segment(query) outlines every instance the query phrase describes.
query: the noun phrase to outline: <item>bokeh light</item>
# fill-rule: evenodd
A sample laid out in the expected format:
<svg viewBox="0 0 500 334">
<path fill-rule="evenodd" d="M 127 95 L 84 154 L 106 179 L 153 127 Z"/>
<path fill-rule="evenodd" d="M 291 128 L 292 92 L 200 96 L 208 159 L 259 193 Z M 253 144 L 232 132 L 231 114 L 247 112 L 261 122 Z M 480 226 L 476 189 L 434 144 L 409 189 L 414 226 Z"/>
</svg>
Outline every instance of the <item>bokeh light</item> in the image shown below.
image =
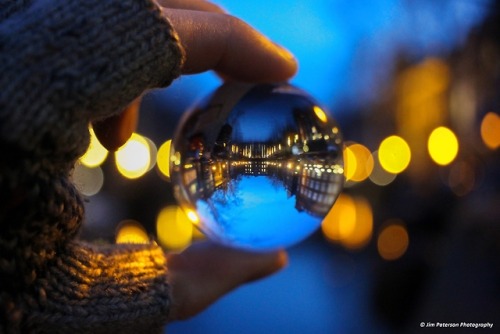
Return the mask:
<svg viewBox="0 0 500 334">
<path fill-rule="evenodd" d="M 370 151 L 364 145 L 357 143 L 351 143 L 346 146 L 344 150 L 344 162 L 345 160 L 344 174 L 346 178 L 346 181 L 352 181 L 359 182 L 363 181 L 368 178 L 372 171 L 374 166 L 373 158 Z"/>
<path fill-rule="evenodd" d="M 500 116 L 493 112 L 488 112 L 484 117 L 481 123 L 480 131 L 482 140 L 487 147 L 491 149 L 497 149 L 500 145 Z"/>
<path fill-rule="evenodd" d="M 439 127 L 434 129 L 430 135 L 428 141 L 428 151 L 433 161 L 440 165 L 447 165 L 451 163 L 455 158 L 458 154 L 459 146 L 458 140 L 455 134 L 449 129 L 445 127 Z"/>
<path fill-rule="evenodd" d="M 158 242 L 164 247 L 171 249 L 182 249 L 186 247 L 191 243 L 193 234 L 193 225 L 191 219 L 194 217 L 190 217 L 178 206 L 172 205 L 164 208 L 159 212 L 156 223 Z"/>
<path fill-rule="evenodd" d="M 357 162 L 356 157 L 353 151 L 347 146 L 345 146 L 343 151 L 344 169 L 344 176 L 346 181 L 351 180 L 355 173 L 357 168 Z"/>
<path fill-rule="evenodd" d="M 155 166 L 156 166 L 157 162 L 158 149 L 156 145 L 151 139 L 147 137 L 143 137 L 146 141 L 148 145 L 149 157 L 150 157 L 149 164 L 147 170 L 148 171 L 152 170 Z"/>
<path fill-rule="evenodd" d="M 370 203 L 363 197 L 355 197 L 342 193 L 337 200 L 333 207 L 323 221 L 321 227 L 323 233 L 327 239 L 340 244 L 349 249 L 359 249 L 365 246 L 371 239 L 373 227 L 373 215 Z"/>
<path fill-rule="evenodd" d="M 72 179 L 76 187 L 83 195 L 88 196 L 92 196 L 98 193 L 101 189 L 103 185 L 104 181 L 104 174 L 101 168 L 97 167 L 91 168 L 86 166 L 82 163 L 76 163 L 72 175 Z"/>
<path fill-rule="evenodd" d="M 322 222 L 322 231 L 327 238 L 333 241 L 340 241 L 348 236 L 353 231 L 356 219 L 356 214 L 354 200 L 351 196 L 344 193 L 342 193 L 339 197 L 334 205 Z"/>
<path fill-rule="evenodd" d="M 129 140 L 119 150 L 115 152 L 116 165 L 119 172 L 127 178 L 132 179 L 139 178 L 147 172 L 150 166 L 151 160 L 151 155 L 149 143 L 144 137 L 136 133 L 133 133 Z"/>
<path fill-rule="evenodd" d="M 120 223 L 117 228 L 115 240 L 116 244 L 146 244 L 150 242 L 150 239 L 144 227 L 138 222 L 134 220 L 125 220 Z"/>
<path fill-rule="evenodd" d="M 403 172 L 408 166 L 410 162 L 411 158 L 411 152 L 409 146 L 404 139 L 396 135 L 392 135 L 384 139 L 381 143 L 378 150 L 378 156 L 380 164 L 385 170 L 391 173 L 396 174 Z"/>
<path fill-rule="evenodd" d="M 377 247 L 379 254 L 383 259 L 388 260 L 395 260 L 399 258 L 404 255 L 408 247 L 409 243 L 409 236 L 406 228 L 404 224 L 401 220 L 397 219 L 391 219 L 385 223 L 380 232 L 378 236 L 377 243 Z"/>
<path fill-rule="evenodd" d="M 101 165 L 105 160 L 108 154 L 107 148 L 103 147 L 97 138 L 93 129 L 89 126 L 90 138 L 90 143 L 88 148 L 86 152 L 79 160 L 82 164 L 88 167 L 96 167 Z"/>
<path fill-rule="evenodd" d="M 162 175 L 163 175 L 168 178 L 170 178 L 170 156 L 171 140 L 169 139 L 162 144 L 158 150 L 157 157 L 157 164 L 158 168 Z"/>
<path fill-rule="evenodd" d="M 387 172 L 380 164 L 378 157 L 378 151 L 374 151 L 372 154 L 372 158 L 374 163 L 373 169 L 369 176 L 369 179 L 375 184 L 381 186 L 385 186 L 389 184 L 396 179 L 396 174 Z"/>
</svg>

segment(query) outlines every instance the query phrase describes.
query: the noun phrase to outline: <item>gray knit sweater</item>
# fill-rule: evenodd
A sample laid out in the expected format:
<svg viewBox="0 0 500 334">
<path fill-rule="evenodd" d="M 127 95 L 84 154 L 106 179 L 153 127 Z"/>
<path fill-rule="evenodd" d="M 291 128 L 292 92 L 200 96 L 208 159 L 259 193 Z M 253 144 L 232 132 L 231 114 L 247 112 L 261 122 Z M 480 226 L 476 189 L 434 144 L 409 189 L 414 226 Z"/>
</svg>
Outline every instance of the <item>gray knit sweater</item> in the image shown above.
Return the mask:
<svg viewBox="0 0 500 334">
<path fill-rule="evenodd" d="M 168 85 L 180 73 L 182 50 L 171 27 L 152 0 L 0 0 L 0 322 L 0 333 L 149 333 L 161 330 L 167 319 L 170 304 L 165 257 L 161 249 L 154 245 L 98 247 L 83 244 L 75 239 L 83 218 L 82 199 L 68 179 L 76 159 L 85 151 L 89 141 L 88 127 L 89 121 L 109 116 L 121 110 L 146 89 Z"/>
</svg>

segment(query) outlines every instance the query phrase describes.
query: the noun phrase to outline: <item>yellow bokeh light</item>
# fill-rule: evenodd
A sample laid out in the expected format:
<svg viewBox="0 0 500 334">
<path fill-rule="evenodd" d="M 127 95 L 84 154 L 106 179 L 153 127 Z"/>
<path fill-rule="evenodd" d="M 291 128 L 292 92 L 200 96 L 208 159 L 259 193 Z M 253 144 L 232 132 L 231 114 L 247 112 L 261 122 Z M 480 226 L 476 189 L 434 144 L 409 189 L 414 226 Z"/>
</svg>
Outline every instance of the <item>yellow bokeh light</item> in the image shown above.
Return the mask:
<svg viewBox="0 0 500 334">
<path fill-rule="evenodd" d="M 107 149 L 102 146 L 96 136 L 94 131 L 93 131 L 92 127 L 89 127 L 90 137 L 90 143 L 85 154 L 81 157 L 80 157 L 79 161 L 84 165 L 91 168 L 99 166 L 104 162 L 108 154 Z"/>
<path fill-rule="evenodd" d="M 321 227 L 324 235 L 331 241 L 338 242 L 348 249 L 358 249 L 363 247 L 368 243 L 371 238 L 373 227 L 373 216 L 371 206 L 365 198 L 361 197 L 353 197 L 346 194 L 342 193 L 337 200 L 335 204 L 323 221 Z"/>
<path fill-rule="evenodd" d="M 440 165 L 447 165 L 453 161 L 457 155 L 459 147 L 457 138 L 453 132 L 449 129 L 445 127 L 439 127 L 434 129 L 429 137 L 428 142 L 428 151 L 433 161 Z"/>
<path fill-rule="evenodd" d="M 406 141 L 402 138 L 398 136 L 394 135 L 386 138 L 382 141 L 379 147 L 378 154 L 379 161 L 381 166 L 387 171 L 391 173 L 396 174 L 403 172 L 408 166 L 410 162 L 411 158 L 411 153 L 410 148 Z"/>
<path fill-rule="evenodd" d="M 326 123 L 328 118 L 325 112 L 318 106 L 314 106 L 313 109 L 316 115 L 321 122 Z"/>
<path fill-rule="evenodd" d="M 373 215 L 372 208 L 368 200 L 363 197 L 355 197 L 356 223 L 354 228 L 349 236 L 343 240 L 343 244 L 345 248 L 352 249 L 359 249 L 367 245 L 371 238 L 373 229 Z"/>
<path fill-rule="evenodd" d="M 378 236 L 377 243 L 377 248 L 380 255 L 383 259 L 388 260 L 394 260 L 400 258 L 406 251 L 408 247 L 409 243 L 409 236 L 407 231 L 403 223 L 399 220 L 394 219 L 387 222 L 380 232 Z"/>
<path fill-rule="evenodd" d="M 119 150 L 115 152 L 115 159 L 117 168 L 120 173 L 127 178 L 132 179 L 139 178 L 147 172 L 150 166 L 151 160 L 151 156 L 150 147 L 147 140 L 142 136 L 136 133 L 133 133 L 129 140 Z"/>
<path fill-rule="evenodd" d="M 356 143 L 347 146 L 344 151 L 345 166 L 344 173 L 347 181 L 352 180 L 350 181 L 360 182 L 366 179 L 371 173 L 373 169 L 374 165 L 373 158 L 370 151 L 363 145 Z"/>
<path fill-rule="evenodd" d="M 139 244 L 146 244 L 150 242 L 149 237 L 146 231 L 142 225 L 136 221 L 132 220 L 127 220 L 120 223 L 117 230 L 115 241 L 118 244 L 128 243 Z"/>
<path fill-rule="evenodd" d="M 350 233 L 351 227 L 355 225 L 356 215 L 354 200 L 352 197 L 344 193 L 341 193 L 334 205 L 322 222 L 322 231 L 327 238 L 333 241 L 339 241 L 345 238 L 346 234 Z"/>
<path fill-rule="evenodd" d="M 162 209 L 158 215 L 156 224 L 158 240 L 161 245 L 170 249 L 181 249 L 187 247 L 191 242 L 193 234 L 193 225 L 190 219 L 184 211 L 178 206 L 168 206 Z"/>
<path fill-rule="evenodd" d="M 356 156 L 349 146 L 345 146 L 347 147 L 344 147 L 343 155 L 344 165 L 344 176 L 346 180 L 351 180 L 354 175 L 356 172 L 357 167 L 357 163 Z"/>
<path fill-rule="evenodd" d="M 369 176 L 370 180 L 375 184 L 381 186 L 385 186 L 391 183 L 396 178 L 396 174 L 390 173 L 383 169 L 381 165 L 380 164 L 378 157 L 378 151 L 376 151 L 372 153 L 372 157 L 374 164 L 373 170 L 372 171 Z"/>
<path fill-rule="evenodd" d="M 500 116 L 493 112 L 488 112 L 484 117 L 482 121 L 480 130 L 482 139 L 484 143 L 488 148 L 493 149 L 497 149 L 500 145 Z"/>
<path fill-rule="evenodd" d="M 162 175 L 163 175 L 168 178 L 170 178 L 170 165 L 171 157 L 170 159 L 171 140 L 167 140 L 162 144 L 158 150 L 157 157 L 157 164 L 158 168 Z"/>
</svg>

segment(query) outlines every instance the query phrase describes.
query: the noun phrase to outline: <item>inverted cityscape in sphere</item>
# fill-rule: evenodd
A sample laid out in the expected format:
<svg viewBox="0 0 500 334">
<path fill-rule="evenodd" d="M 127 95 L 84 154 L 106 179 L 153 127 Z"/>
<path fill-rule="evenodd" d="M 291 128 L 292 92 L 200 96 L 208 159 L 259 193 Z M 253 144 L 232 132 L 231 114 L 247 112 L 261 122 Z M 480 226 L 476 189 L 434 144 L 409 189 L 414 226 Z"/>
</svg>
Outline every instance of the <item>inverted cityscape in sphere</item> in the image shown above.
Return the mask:
<svg viewBox="0 0 500 334">
<path fill-rule="evenodd" d="M 323 218 L 330 210 L 342 189 L 344 178 L 343 174 L 342 139 L 339 127 L 330 115 L 305 92 L 289 84 L 253 84 L 231 83 L 224 85 L 188 113 L 181 122 L 174 137 L 171 159 L 171 175 L 177 200 L 187 212 L 196 213 L 192 219 L 198 228 L 210 239 L 229 246 L 253 250 L 269 250 L 291 246 L 301 241 L 317 230 Z"/>
</svg>

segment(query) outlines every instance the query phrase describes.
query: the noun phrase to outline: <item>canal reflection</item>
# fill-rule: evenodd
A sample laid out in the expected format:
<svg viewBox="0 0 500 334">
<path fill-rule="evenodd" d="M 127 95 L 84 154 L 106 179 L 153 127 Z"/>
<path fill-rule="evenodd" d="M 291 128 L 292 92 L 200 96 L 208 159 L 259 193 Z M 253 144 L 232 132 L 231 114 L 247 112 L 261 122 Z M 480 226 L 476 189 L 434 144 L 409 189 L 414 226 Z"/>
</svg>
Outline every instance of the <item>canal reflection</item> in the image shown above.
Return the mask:
<svg viewBox="0 0 500 334">
<path fill-rule="evenodd" d="M 332 206 L 341 190 L 343 182 L 342 143 L 338 127 L 317 104 L 300 90 L 288 85 L 278 85 L 224 87 L 199 108 L 194 110 L 184 123 L 174 141 L 173 168 L 177 197 L 184 206 L 194 207 L 200 216 L 200 229 L 211 238 L 235 246 L 256 249 L 268 249 L 292 245 L 314 231 Z M 224 104 L 220 101 L 229 101 L 236 96 L 236 102 Z"/>
</svg>

